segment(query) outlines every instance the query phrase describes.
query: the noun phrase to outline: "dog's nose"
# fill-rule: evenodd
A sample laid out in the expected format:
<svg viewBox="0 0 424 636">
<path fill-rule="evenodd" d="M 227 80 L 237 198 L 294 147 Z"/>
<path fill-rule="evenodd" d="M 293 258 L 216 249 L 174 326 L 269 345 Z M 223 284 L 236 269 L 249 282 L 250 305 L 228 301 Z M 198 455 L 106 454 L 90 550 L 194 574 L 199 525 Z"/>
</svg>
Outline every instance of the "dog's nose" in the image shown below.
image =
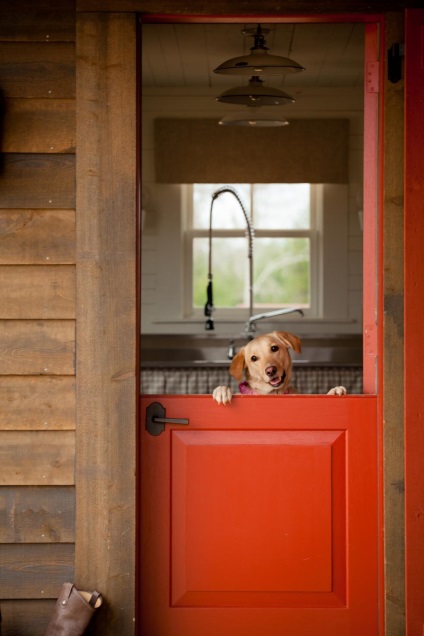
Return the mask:
<svg viewBox="0 0 424 636">
<path fill-rule="evenodd" d="M 266 366 L 265 372 L 268 377 L 272 377 L 276 374 L 277 370 L 278 369 L 274 366 L 268 366 L 267 368 Z"/>
</svg>

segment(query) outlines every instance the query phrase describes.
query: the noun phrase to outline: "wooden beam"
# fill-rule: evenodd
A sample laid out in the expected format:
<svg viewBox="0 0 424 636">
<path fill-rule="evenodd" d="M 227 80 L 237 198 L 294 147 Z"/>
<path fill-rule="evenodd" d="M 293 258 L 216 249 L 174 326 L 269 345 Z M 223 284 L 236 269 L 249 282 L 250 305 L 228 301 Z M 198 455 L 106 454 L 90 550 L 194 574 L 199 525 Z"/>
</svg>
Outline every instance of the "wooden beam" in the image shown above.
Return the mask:
<svg viewBox="0 0 424 636">
<path fill-rule="evenodd" d="M 422 211 L 424 163 L 424 129 L 421 125 L 420 113 L 424 100 L 423 34 L 424 30 L 424 8 L 406 10 L 405 59 L 405 240 L 404 246 L 405 263 L 405 329 L 404 388 L 405 402 L 405 512 L 406 598 L 406 635 L 411 636 L 422 636 L 424 621 L 424 587 L 422 583 L 424 566 L 423 542 L 424 538 L 424 483 L 422 467 L 424 452 L 424 434 L 423 421 L 424 413 L 423 390 L 424 372 L 422 361 L 424 354 L 424 334 L 421 308 L 423 304 L 422 290 L 424 286 L 424 261 L 423 257 L 424 235 L 424 225 Z"/>
<path fill-rule="evenodd" d="M 403 197 L 403 148 L 404 138 L 403 119 L 404 79 L 397 83 L 385 82 L 384 135 L 384 212 L 383 216 L 384 248 L 384 317 L 383 418 L 384 486 L 385 588 L 385 612 L 386 636 L 396 636 L 405 632 L 404 526 L 404 502 L 403 383 L 403 336 L 404 332 L 403 309 L 403 226 L 404 220 Z M 387 15 L 385 36 L 388 48 L 393 42 L 404 42 L 404 14 L 392 13 Z"/>
<path fill-rule="evenodd" d="M 135 593 L 135 487 L 137 366 L 136 247 L 136 64 L 136 15 L 94 13 L 77 17 L 77 145 L 78 151 L 77 180 L 77 311 L 78 337 L 77 364 L 77 448 L 76 461 L 77 497 L 76 584 L 99 589 L 109 601 L 98 616 L 98 632 L 105 636 L 134 633 Z"/>
<path fill-rule="evenodd" d="M 198 0 L 190 0 L 183 2 L 172 0 L 77 0 L 77 12 L 109 12 L 113 11 L 130 12 L 139 12 L 147 14 L 172 14 L 184 16 L 206 16 L 210 19 L 211 13 L 215 18 L 220 14 L 226 16 L 236 13 L 240 15 L 239 22 L 245 22 L 247 17 L 262 15 L 271 16 L 275 14 L 280 16 L 291 15 L 299 16 L 306 13 L 313 14 L 343 14 L 347 13 L 358 14 L 376 13 L 391 10 L 400 10 L 408 3 L 403 0 L 375 0 L 371 3 L 366 0 L 352 0 L 340 2 L 328 0 L 324 2 L 317 0 L 285 0 L 277 4 L 272 0 L 246 0 L 236 3 L 225 0 L 215 0 L 213 7 L 207 3 L 199 4 Z"/>
</svg>

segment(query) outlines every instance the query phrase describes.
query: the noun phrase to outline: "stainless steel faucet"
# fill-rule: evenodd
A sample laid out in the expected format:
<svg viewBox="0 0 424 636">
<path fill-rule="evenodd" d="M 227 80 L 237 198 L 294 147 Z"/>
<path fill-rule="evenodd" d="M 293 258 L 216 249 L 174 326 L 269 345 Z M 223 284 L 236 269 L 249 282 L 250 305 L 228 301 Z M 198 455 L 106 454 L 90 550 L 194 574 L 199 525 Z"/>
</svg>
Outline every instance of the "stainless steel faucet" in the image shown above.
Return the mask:
<svg viewBox="0 0 424 636">
<path fill-rule="evenodd" d="M 248 241 L 249 279 L 249 318 L 245 325 L 245 330 L 244 335 L 249 339 L 253 339 L 256 328 L 254 323 L 259 320 L 272 317 L 296 312 L 304 316 L 303 310 L 299 308 L 285 308 L 259 314 L 252 315 L 253 311 L 253 248 L 254 230 L 242 201 L 236 190 L 231 186 L 225 185 L 215 191 L 212 195 L 212 199 L 210 208 L 209 227 L 209 249 L 208 272 L 207 302 L 205 306 L 205 314 L 207 318 L 205 326 L 206 330 L 214 330 L 214 325 L 212 315 L 214 308 L 213 304 L 212 281 L 212 214 L 214 201 L 222 194 L 227 192 L 233 195 L 238 202 L 242 210 L 246 223 L 246 234 Z M 228 354 L 229 359 L 233 358 L 235 354 L 235 348 L 232 340 L 230 343 Z"/>
<path fill-rule="evenodd" d="M 304 316 L 303 310 L 299 308 L 286 308 L 282 309 L 279 309 L 272 311 L 258 314 L 251 316 L 245 325 L 245 334 L 248 339 L 253 339 L 256 328 L 255 322 L 259 320 L 292 313 L 298 313 L 302 316 Z"/>
<path fill-rule="evenodd" d="M 222 194 L 227 192 L 233 195 L 239 203 L 245 219 L 246 225 L 246 234 L 248 242 L 249 276 L 249 316 L 251 316 L 253 311 L 253 248 L 254 230 L 242 201 L 235 188 L 231 186 L 225 185 L 215 191 L 212 195 L 212 199 L 210 208 L 209 225 L 209 245 L 208 276 L 207 299 L 205 307 L 205 314 L 207 318 L 205 325 L 205 330 L 214 330 L 214 325 L 212 315 L 214 308 L 213 303 L 212 280 L 212 217 L 213 205 L 216 199 Z"/>
<path fill-rule="evenodd" d="M 233 338 L 231 341 L 230 339 L 227 356 L 229 360 L 232 360 L 234 357 L 236 353 L 236 350 L 235 341 Z"/>
</svg>

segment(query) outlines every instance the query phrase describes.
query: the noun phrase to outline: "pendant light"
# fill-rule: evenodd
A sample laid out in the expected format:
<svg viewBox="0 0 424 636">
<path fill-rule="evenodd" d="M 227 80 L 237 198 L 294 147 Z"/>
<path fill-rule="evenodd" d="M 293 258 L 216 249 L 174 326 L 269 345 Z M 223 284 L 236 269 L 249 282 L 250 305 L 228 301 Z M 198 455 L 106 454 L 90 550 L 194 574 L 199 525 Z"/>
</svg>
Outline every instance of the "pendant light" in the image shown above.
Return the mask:
<svg viewBox="0 0 424 636">
<path fill-rule="evenodd" d="M 285 118 L 280 116 L 274 112 L 269 112 L 259 107 L 247 107 L 242 111 L 224 116 L 218 123 L 222 126 L 232 126 L 256 128 L 271 127 L 277 127 L 286 126 L 290 123 Z"/>
<path fill-rule="evenodd" d="M 250 50 L 250 54 L 229 59 L 218 66 L 213 72 L 226 75 L 248 75 L 252 76 L 265 75 L 280 75 L 297 73 L 306 69 L 293 60 L 285 57 L 274 55 L 269 55 L 263 33 L 259 24 L 254 35 L 254 45 Z M 245 33 L 250 35 L 250 31 Z"/>
<path fill-rule="evenodd" d="M 287 104 L 295 101 L 292 97 L 283 91 L 272 87 L 265 87 L 263 82 L 258 76 L 252 76 L 247 85 L 243 86 L 238 86 L 227 90 L 214 99 L 220 102 L 232 104 L 236 104 L 250 106 L 270 106 Z"/>
</svg>

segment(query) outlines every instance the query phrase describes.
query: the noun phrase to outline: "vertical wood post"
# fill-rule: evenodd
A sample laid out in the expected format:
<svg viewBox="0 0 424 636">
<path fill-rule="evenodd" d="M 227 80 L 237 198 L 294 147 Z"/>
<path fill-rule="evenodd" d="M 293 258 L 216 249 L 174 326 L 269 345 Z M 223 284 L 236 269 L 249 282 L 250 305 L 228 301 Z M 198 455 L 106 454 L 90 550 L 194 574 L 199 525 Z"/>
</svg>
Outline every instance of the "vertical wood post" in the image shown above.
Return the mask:
<svg viewBox="0 0 424 636">
<path fill-rule="evenodd" d="M 105 605 L 96 615 L 94 631 L 102 636 L 134 633 L 135 562 L 135 459 L 137 378 L 136 367 L 136 155 L 136 14 L 87 13 L 77 15 L 77 359 L 76 486 L 76 584 L 85 589 L 97 589 L 105 595 Z"/>
<path fill-rule="evenodd" d="M 384 389 L 383 422 L 384 505 L 385 569 L 385 614 L 386 636 L 397 636 L 405 632 L 404 525 L 404 460 L 403 421 L 404 417 L 403 398 L 403 341 L 404 331 L 403 310 L 404 292 L 403 263 L 403 226 L 404 220 L 403 193 L 404 93 L 404 78 L 395 84 L 387 81 L 387 65 L 385 65 L 384 152 L 384 227 L 384 249 L 383 287 L 384 301 L 384 352 L 383 383 Z M 393 13 L 386 14 L 385 55 L 392 43 L 404 43 L 404 13 Z"/>
<path fill-rule="evenodd" d="M 424 79 L 423 56 L 424 9 L 406 9 L 405 88 L 405 387 L 405 494 L 406 584 L 406 636 L 422 636 L 424 621 L 424 591 L 423 580 L 424 558 L 423 546 L 424 538 L 424 482 L 423 477 L 424 431 L 423 422 L 424 412 L 423 389 L 424 372 L 423 368 L 424 344 L 423 315 L 424 261 L 423 257 L 424 235 L 423 213 L 424 145 L 424 129 L 422 125 L 422 114 L 424 107 Z"/>
</svg>

